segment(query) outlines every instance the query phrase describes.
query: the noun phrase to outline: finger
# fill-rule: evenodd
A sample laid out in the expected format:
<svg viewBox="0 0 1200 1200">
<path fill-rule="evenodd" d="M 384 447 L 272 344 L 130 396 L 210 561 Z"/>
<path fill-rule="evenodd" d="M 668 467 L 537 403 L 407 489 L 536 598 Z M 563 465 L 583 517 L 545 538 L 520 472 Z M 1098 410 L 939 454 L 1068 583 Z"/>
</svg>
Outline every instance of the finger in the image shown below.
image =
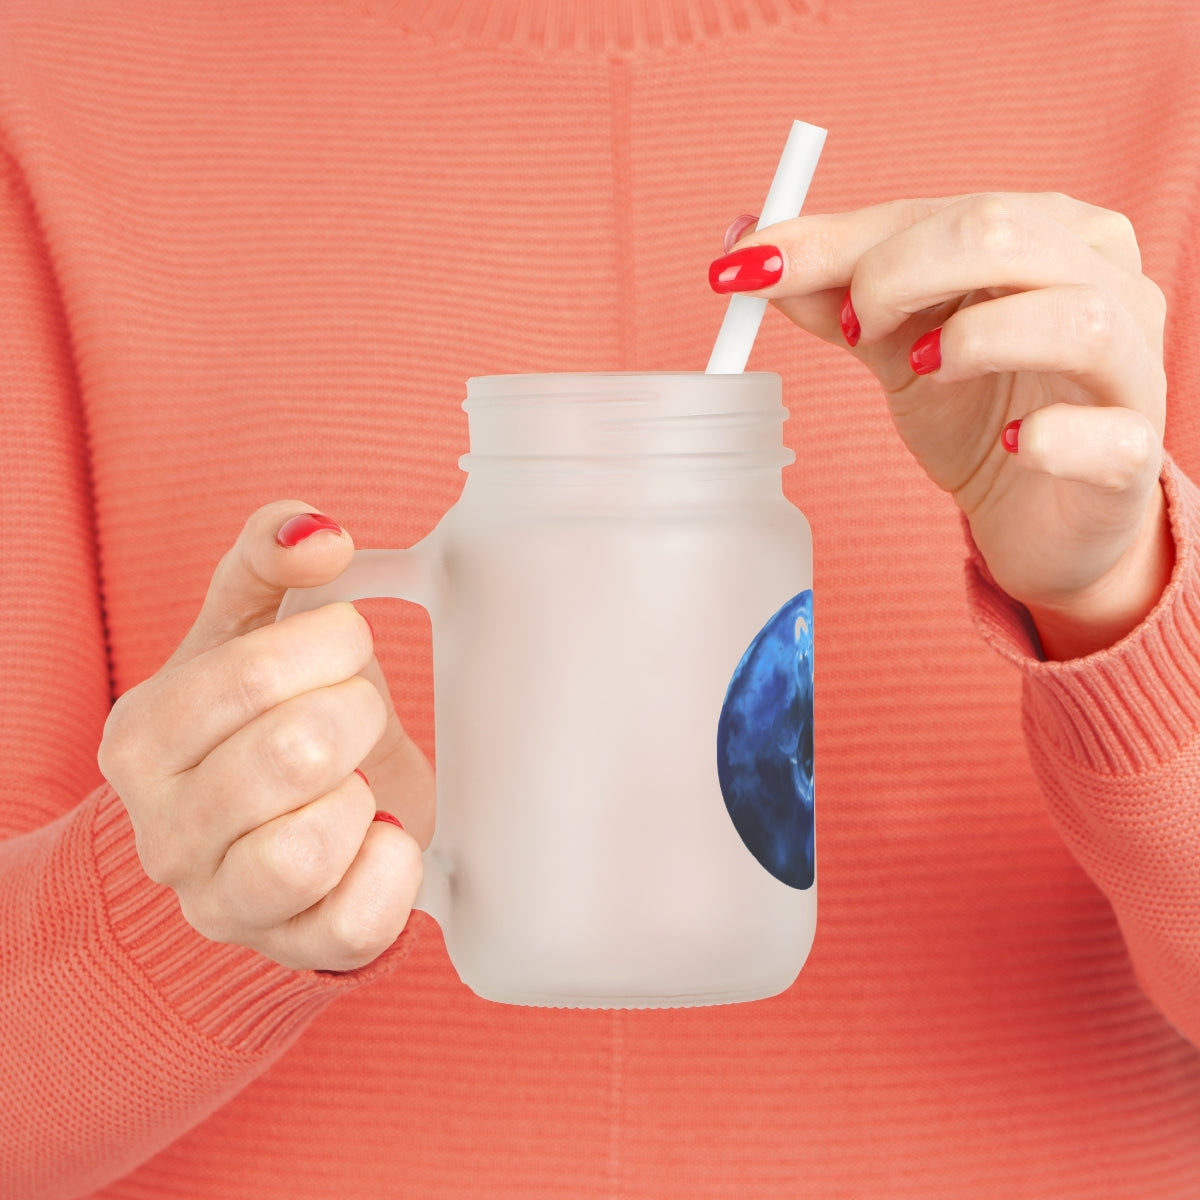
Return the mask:
<svg viewBox="0 0 1200 1200">
<path fill-rule="evenodd" d="M 157 674 L 129 694 L 128 712 L 139 727 L 128 734 L 129 753 L 139 759 L 130 766 L 139 777 L 167 777 L 193 769 L 224 741 L 264 713 L 297 696 L 353 678 L 371 662 L 374 638 L 367 622 L 349 602 L 336 602 L 257 628 Z M 114 710 L 116 722 L 126 719 Z"/>
<path fill-rule="evenodd" d="M 914 314 L 946 304 L 974 292 L 995 289 L 1029 290 L 1065 284 L 1082 284 L 1112 294 L 1131 311 L 1142 306 L 1140 281 L 1035 207 L 1009 197 L 971 197 L 920 221 L 867 251 L 858 262 L 849 288 L 860 331 L 859 344 L 865 348 L 887 337 Z"/>
<path fill-rule="evenodd" d="M 176 787 L 172 810 L 173 835 L 192 872 L 215 872 L 229 847 L 240 838 L 284 814 L 297 810 L 340 785 L 365 758 L 386 729 L 387 712 L 375 686 L 359 675 L 338 684 L 308 692 L 271 709 L 226 740 L 186 777 L 186 786 Z"/>
<path fill-rule="evenodd" d="M 215 873 L 205 886 L 203 902 L 187 914 L 200 929 L 218 931 L 218 940 L 245 943 L 313 906 L 337 886 L 356 857 L 375 812 L 375 799 L 362 776 L 353 772 L 337 786 L 307 804 L 252 829 L 231 844 Z"/>
<path fill-rule="evenodd" d="M 1110 501 L 1136 508 L 1142 505 L 1145 493 L 1157 478 L 1161 467 L 1162 449 L 1158 434 L 1144 415 L 1124 407 L 1094 407 L 1061 403 L 1034 410 L 1007 432 L 1008 444 L 1016 447 L 1012 452 L 1017 462 L 1024 468 L 1064 480 L 1079 483 L 1108 494 Z"/>
<path fill-rule="evenodd" d="M 726 248 L 726 258 L 734 258 L 741 251 L 754 246 L 773 246 L 780 250 L 783 261 L 783 275 L 777 284 L 756 290 L 757 294 L 773 299 L 784 296 L 800 296 L 827 289 L 838 289 L 839 296 L 851 278 L 858 260 L 872 247 L 953 202 L 955 198 L 895 200 L 847 213 L 805 215 L 757 229 Z M 712 274 L 720 275 L 726 259 L 714 261 Z"/>
<path fill-rule="evenodd" d="M 931 377 L 949 384 L 996 373 L 1023 371 L 1056 373 L 1074 381 L 1100 404 L 1125 406 L 1143 412 L 1160 431 L 1165 413 L 1165 377 L 1131 316 L 1110 294 L 1084 286 L 1060 286 L 1013 294 L 966 307 L 948 318 L 939 333 L 940 364 Z"/>
<path fill-rule="evenodd" d="M 779 282 L 756 293 L 774 300 L 786 296 L 802 296 L 830 289 L 844 289 L 854 274 L 858 263 L 868 251 L 908 229 L 953 206 L 969 203 L 1019 205 L 1042 214 L 1117 266 L 1133 274 L 1141 271 L 1141 258 L 1133 226 L 1125 216 L 1059 193 L 989 193 L 891 201 L 845 213 L 809 214 L 739 234 L 738 242 L 726 247 L 727 255 L 755 245 L 772 245 L 781 249 L 784 268 Z"/>
<path fill-rule="evenodd" d="M 266 953 L 286 966 L 337 971 L 353 970 L 373 961 L 396 940 L 407 924 L 422 878 L 421 852 L 412 836 L 388 823 L 371 821 L 355 858 L 337 885 L 316 904 L 270 932 Z"/>
<path fill-rule="evenodd" d="M 339 525 L 298 500 L 283 500 L 263 506 L 249 518 L 231 549 L 226 553 L 217 566 L 198 617 L 167 665 L 174 666 L 273 620 L 283 596 L 289 588 L 317 586 L 335 579 L 349 564 L 354 550 L 352 539 Z M 277 540 L 282 530 L 290 546 Z M 319 520 L 302 520 L 308 514 Z"/>
</svg>

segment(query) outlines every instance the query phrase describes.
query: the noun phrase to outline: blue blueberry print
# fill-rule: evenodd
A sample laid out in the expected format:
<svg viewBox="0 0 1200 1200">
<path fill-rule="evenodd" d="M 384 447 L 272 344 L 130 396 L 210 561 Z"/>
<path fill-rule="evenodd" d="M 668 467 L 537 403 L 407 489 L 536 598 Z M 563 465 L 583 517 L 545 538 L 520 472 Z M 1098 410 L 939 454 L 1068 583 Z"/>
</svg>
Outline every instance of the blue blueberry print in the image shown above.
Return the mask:
<svg viewBox="0 0 1200 1200">
<path fill-rule="evenodd" d="M 756 636 L 732 675 L 718 723 L 717 738 L 718 778 L 727 809 L 742 840 L 760 864 L 779 880 L 799 890 L 811 887 L 815 878 L 813 739 L 813 641 L 812 590 L 804 590 L 782 607 Z"/>
</svg>

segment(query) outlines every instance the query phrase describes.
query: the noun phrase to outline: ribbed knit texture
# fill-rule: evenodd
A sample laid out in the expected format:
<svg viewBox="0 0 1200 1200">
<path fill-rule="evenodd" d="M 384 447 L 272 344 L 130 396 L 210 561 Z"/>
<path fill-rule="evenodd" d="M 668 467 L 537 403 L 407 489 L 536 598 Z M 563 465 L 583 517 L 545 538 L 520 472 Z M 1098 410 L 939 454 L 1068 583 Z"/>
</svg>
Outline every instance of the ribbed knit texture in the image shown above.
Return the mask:
<svg viewBox="0 0 1200 1200">
<path fill-rule="evenodd" d="M 0 0 L 0 829 L 0 1196 L 7 1199 L 611 1198 L 1189 1200 L 1200 1194 L 1200 696 L 1197 472 L 1199 468 L 1200 9 L 1181 3 L 1003 1 L 944 13 L 901 0 L 492 0 L 304 0 L 300 3 Z M 294 496 L 344 522 L 360 546 L 407 546 L 430 530 L 461 488 L 464 380 L 472 374 L 566 369 L 702 369 L 724 307 L 704 282 L 728 220 L 760 203 L 792 118 L 830 128 L 808 208 L 832 212 L 895 197 L 1000 188 L 1064 191 L 1131 216 L 1149 273 L 1168 295 L 1168 494 L 1178 556 L 1173 582 L 1151 619 L 1115 648 L 1077 663 L 1040 663 L 1023 612 L 993 586 L 950 501 L 926 480 L 897 439 L 874 381 L 848 356 L 768 313 L 750 365 L 782 374 L 798 460 L 784 484 L 814 526 L 816 549 L 818 835 L 821 907 L 814 953 L 794 987 L 771 1001 L 709 1009 L 610 1013 L 527 1009 L 480 1002 L 455 977 L 436 926 L 420 917 L 379 963 L 347 976 L 289 972 L 247 951 L 206 943 L 140 869 L 127 817 L 94 761 L 110 699 L 159 669 L 193 621 L 214 566 L 255 507 Z M 364 603 L 405 726 L 433 754 L 428 621 L 414 606 Z"/>
</svg>

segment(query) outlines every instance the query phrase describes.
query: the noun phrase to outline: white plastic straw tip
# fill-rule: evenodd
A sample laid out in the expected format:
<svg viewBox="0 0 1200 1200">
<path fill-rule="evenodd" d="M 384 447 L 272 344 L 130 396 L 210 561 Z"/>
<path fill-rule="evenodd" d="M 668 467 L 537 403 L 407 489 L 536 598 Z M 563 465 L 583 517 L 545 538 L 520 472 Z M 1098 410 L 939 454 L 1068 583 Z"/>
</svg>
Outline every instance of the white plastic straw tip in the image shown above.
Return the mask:
<svg viewBox="0 0 1200 1200">
<path fill-rule="evenodd" d="M 795 120 L 788 136 L 758 222 L 760 228 L 793 218 L 799 215 L 826 139 L 826 129 Z M 745 368 L 767 304 L 765 299 L 734 294 L 730 298 L 724 319 L 706 369 L 706 373 L 740 373 Z"/>
<path fill-rule="evenodd" d="M 795 120 L 791 128 L 760 215 L 760 227 L 793 218 L 799 214 L 817 166 L 827 135 L 826 129 Z"/>
</svg>

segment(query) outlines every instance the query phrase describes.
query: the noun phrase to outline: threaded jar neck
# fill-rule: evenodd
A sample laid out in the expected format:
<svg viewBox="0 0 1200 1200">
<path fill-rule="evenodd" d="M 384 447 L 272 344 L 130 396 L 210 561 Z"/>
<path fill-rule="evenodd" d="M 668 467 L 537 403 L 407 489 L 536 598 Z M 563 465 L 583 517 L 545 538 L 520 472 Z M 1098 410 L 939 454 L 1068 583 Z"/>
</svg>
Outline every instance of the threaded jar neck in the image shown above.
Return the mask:
<svg viewBox="0 0 1200 1200">
<path fill-rule="evenodd" d="M 532 484 L 546 482 L 563 483 L 572 476 L 593 480 L 602 475 L 737 475 L 751 472 L 778 473 L 796 457 L 782 442 L 782 425 L 789 415 L 781 400 L 781 380 L 776 374 L 709 375 L 700 373 L 639 373 L 616 372 L 494 376 L 471 378 L 463 407 L 469 416 L 470 451 L 459 463 L 469 474 Z"/>
</svg>

